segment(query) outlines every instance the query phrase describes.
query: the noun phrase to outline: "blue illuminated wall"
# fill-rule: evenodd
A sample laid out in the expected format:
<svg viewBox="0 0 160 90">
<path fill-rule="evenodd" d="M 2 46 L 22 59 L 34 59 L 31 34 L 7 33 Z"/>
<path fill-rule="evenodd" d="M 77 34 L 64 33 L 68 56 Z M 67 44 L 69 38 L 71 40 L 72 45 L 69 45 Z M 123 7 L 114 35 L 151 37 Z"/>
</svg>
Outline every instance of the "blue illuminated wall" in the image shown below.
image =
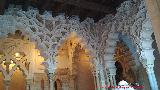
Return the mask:
<svg viewBox="0 0 160 90">
<path fill-rule="evenodd" d="M 133 44 L 131 40 L 127 35 L 122 35 L 120 32 L 119 37 L 119 39 L 125 43 L 126 46 L 127 44 L 127 46 L 130 50 L 132 54 L 136 53 L 136 48 Z"/>
</svg>

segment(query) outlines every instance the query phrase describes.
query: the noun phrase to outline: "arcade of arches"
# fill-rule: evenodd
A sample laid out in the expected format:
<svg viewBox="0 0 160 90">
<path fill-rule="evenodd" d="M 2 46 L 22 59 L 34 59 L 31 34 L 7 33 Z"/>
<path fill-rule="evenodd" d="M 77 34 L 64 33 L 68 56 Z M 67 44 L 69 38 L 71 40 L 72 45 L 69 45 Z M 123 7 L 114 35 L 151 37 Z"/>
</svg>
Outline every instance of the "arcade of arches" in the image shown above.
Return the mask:
<svg viewBox="0 0 160 90">
<path fill-rule="evenodd" d="M 160 90 L 160 71 L 159 67 L 160 61 L 159 48 L 159 33 L 157 30 L 158 21 L 156 21 L 151 13 L 153 8 L 149 5 L 147 0 L 125 0 L 119 7 L 114 15 L 110 14 L 106 16 L 97 22 L 96 22 L 91 18 L 87 18 L 83 21 L 80 21 L 79 16 L 67 17 L 61 14 L 57 16 L 53 17 L 49 11 L 45 11 L 44 14 L 40 14 L 37 8 L 29 7 L 27 11 L 23 11 L 20 6 L 11 5 L 7 10 L 6 8 L 4 15 L 0 15 L 0 90 L 115 90 L 115 88 L 109 88 L 105 86 L 118 86 L 120 81 L 124 80 L 128 82 L 130 86 L 133 86 L 135 90 Z"/>
</svg>

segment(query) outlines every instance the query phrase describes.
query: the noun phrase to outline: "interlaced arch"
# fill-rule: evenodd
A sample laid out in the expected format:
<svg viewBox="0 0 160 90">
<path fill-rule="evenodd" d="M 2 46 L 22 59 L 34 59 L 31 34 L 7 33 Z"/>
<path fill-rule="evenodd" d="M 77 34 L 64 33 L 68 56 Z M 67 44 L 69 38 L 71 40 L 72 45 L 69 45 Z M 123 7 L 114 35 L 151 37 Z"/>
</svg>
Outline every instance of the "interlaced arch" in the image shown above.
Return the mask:
<svg viewBox="0 0 160 90">
<path fill-rule="evenodd" d="M 18 68 L 23 72 L 26 77 L 29 76 L 30 72 L 30 64 L 32 63 L 31 60 L 27 60 L 32 56 L 29 54 L 31 52 L 27 52 L 27 49 L 30 49 L 30 47 L 26 47 L 27 46 L 27 42 L 23 42 L 20 40 L 15 40 L 10 38 L 6 38 L 6 39 L 1 40 L 0 45 L 2 48 L 1 47 L 1 52 L 3 52 L 3 56 L 0 58 L 1 62 L 1 66 L 0 66 L 2 71 L 5 78 L 7 78 L 11 77 L 16 69 Z M 4 65 L 2 65 L 2 62 L 4 62 Z M 4 66 L 5 64 L 5 68 Z M 25 50 L 24 48 L 25 47 Z M 13 67 L 10 67 L 11 66 Z"/>
</svg>

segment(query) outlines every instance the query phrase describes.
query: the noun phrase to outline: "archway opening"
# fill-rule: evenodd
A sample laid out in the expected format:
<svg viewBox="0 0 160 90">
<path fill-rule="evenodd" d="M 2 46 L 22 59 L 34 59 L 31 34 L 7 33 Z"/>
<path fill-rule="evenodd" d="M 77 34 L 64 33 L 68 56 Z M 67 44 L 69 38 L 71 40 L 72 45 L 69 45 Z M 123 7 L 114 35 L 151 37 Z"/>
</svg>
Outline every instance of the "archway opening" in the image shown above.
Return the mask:
<svg viewBox="0 0 160 90">
<path fill-rule="evenodd" d="M 118 44 L 117 45 L 115 50 L 115 54 L 114 59 L 115 57 L 116 62 L 115 64 L 117 69 L 116 74 L 116 83 L 118 84 L 119 81 L 124 80 L 128 82 L 129 83 L 135 83 L 136 81 L 136 77 L 135 73 L 132 68 L 135 64 L 134 60 L 133 62 L 134 59 L 131 54 L 130 50 L 129 49 L 123 42 L 124 41 L 120 41 L 116 43 Z"/>
<path fill-rule="evenodd" d="M 9 89 L 10 90 L 26 90 L 25 87 L 26 87 L 25 82 L 26 82 L 25 77 L 23 74 L 23 72 L 17 68 L 17 70 L 15 70 L 13 75 L 12 75 L 10 84 Z"/>
<path fill-rule="evenodd" d="M 9 90 L 24 90 L 28 87 L 34 90 L 42 90 L 49 87 L 48 80 L 46 73 L 44 71 L 45 67 L 40 64 L 44 61 L 44 59 L 40 54 L 40 52 L 36 47 L 34 42 L 30 42 L 29 39 L 30 38 L 25 37 L 20 30 L 18 30 L 13 34 L 9 33 L 8 36 L 8 37 L 0 39 L 0 52 L 2 52 L 0 55 L 0 66 L 2 67 L 0 70 L 3 74 L 4 77 L 3 80 L 9 80 Z M 45 87 L 42 87 L 41 84 L 41 78 L 45 79 L 44 80 L 44 83 Z M 3 84 L 5 89 L 7 87 L 7 83 L 6 85 L 4 81 Z M 0 75 L 0 78 L 2 78 L 2 75 Z M 26 84 L 28 83 L 28 86 Z M 32 82 L 32 86 L 31 84 Z"/>
<path fill-rule="evenodd" d="M 116 82 L 117 84 L 124 79 L 123 76 L 122 71 L 123 73 L 123 68 L 121 64 L 122 63 L 120 63 L 116 61 L 115 63 L 116 69 L 117 67 L 116 74 L 116 78 L 115 76 Z"/>
<path fill-rule="evenodd" d="M 90 53 L 88 49 L 85 48 L 85 46 L 84 42 L 82 42 L 81 38 L 78 37 L 76 33 L 72 32 L 64 41 L 58 49 L 57 54 L 56 60 L 57 64 L 57 68 L 55 76 L 55 79 L 60 79 L 64 84 L 68 83 L 69 88 L 75 90 L 94 90 L 94 76 L 92 75 L 91 68 L 91 64 L 90 59 L 93 57 L 88 53 Z M 67 80 L 62 78 L 63 77 L 68 77 L 68 79 Z M 68 74 L 67 72 L 68 70 Z"/>
</svg>

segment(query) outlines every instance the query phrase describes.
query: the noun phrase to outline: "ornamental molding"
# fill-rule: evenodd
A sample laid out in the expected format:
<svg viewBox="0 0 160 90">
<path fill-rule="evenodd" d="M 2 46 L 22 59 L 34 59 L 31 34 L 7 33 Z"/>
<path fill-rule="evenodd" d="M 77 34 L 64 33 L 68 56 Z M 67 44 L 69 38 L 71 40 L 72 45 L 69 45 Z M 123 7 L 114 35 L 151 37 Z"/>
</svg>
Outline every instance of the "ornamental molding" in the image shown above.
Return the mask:
<svg viewBox="0 0 160 90">
<path fill-rule="evenodd" d="M 30 54 L 34 54 L 32 53 L 31 52 L 33 48 L 34 50 L 34 46 L 30 43 L 26 41 L 24 41 L 20 39 L 14 40 L 16 39 L 6 38 L 6 39 L 2 39 L 0 43 L 0 45 L 2 48 L 0 50 L 2 56 L 0 58 L 0 70 L 1 70 L 3 74 L 6 79 L 11 79 L 11 77 L 17 68 L 19 68 L 23 73 L 26 77 L 27 78 L 31 77 L 33 72 L 35 72 L 32 70 L 33 64 L 33 62 L 31 58 L 29 58 L 33 56 Z M 18 53 L 16 52 L 20 53 L 20 56 L 18 56 L 18 59 L 15 54 Z"/>
<path fill-rule="evenodd" d="M 143 27 L 144 21 L 145 23 L 148 19 L 147 8 L 146 10 L 145 1 L 143 0 L 128 0 L 121 4 L 121 6 L 117 9 L 117 13 L 113 16 L 114 15 L 109 15 L 104 18 L 97 23 L 97 24 L 97 28 L 98 27 L 100 28 L 100 26 L 98 26 L 98 25 L 103 25 L 106 26 L 110 25 L 109 27 L 111 28 L 106 28 L 107 32 L 108 30 L 107 37 L 107 42 L 111 42 L 111 38 L 110 40 L 109 36 L 113 36 L 109 33 L 120 33 L 127 36 L 131 39 L 132 43 L 137 49 L 137 50 L 141 47 L 137 44 L 140 44 L 140 35 L 143 34 Z M 106 19 L 111 18 L 108 20 Z M 107 45 L 109 44 L 105 44 Z M 107 47 L 109 46 L 105 46 Z"/>
<path fill-rule="evenodd" d="M 45 72 L 50 73 L 51 73 L 56 70 L 54 61 L 57 49 L 67 36 L 68 37 L 72 32 L 76 32 L 78 36 L 79 37 L 83 40 L 82 41 L 86 43 L 85 46 L 88 49 L 92 52 L 97 48 L 93 47 L 97 45 L 93 45 L 95 44 L 95 40 L 93 40 L 97 37 L 94 34 L 96 32 L 91 32 L 92 33 L 94 33 L 91 36 L 90 34 L 90 29 L 94 26 L 94 22 L 93 19 L 87 18 L 85 21 L 81 22 L 80 22 L 78 17 L 67 17 L 64 15 L 59 15 L 55 17 L 52 17 L 52 16 L 49 12 L 45 11 L 43 15 L 40 15 L 37 9 L 31 8 L 27 11 L 22 11 L 21 9 L 12 7 L 5 11 L 5 15 L 1 15 L 0 18 L 0 37 L 3 38 L 8 37 L 6 36 L 10 33 L 14 34 L 17 31 L 15 30 L 20 30 L 24 36 L 28 37 L 30 41 L 35 42 L 36 44 L 36 48 L 38 48 L 41 52 L 41 56 L 42 56 L 47 60 L 43 63 L 42 64 L 46 67 L 47 71 Z M 96 53 L 91 53 L 91 55 L 94 55 Z"/>
<path fill-rule="evenodd" d="M 138 53 L 139 53 L 141 49 L 139 45 L 140 43 L 140 36 L 143 32 L 141 31 L 145 28 L 143 24 L 148 20 L 148 16 L 147 11 L 144 0 L 128 0 L 124 2 L 123 2 L 119 8 L 117 8 L 117 13 L 114 15 L 107 15 L 102 19 L 95 23 L 94 20 L 90 18 L 86 18 L 84 21 L 80 22 L 79 18 L 76 16 L 70 17 L 66 17 L 66 16 L 62 14 L 54 17 L 50 13 L 49 11 L 45 11 L 43 15 L 40 15 L 38 10 L 34 8 L 29 8 L 28 11 L 23 11 L 19 8 L 15 8 L 13 7 L 9 8 L 6 10 L 4 15 L 0 15 L 0 37 L 2 38 L 7 37 L 8 33 L 15 33 L 16 30 L 21 30 L 22 34 L 29 38 L 30 41 L 36 42 L 37 49 L 38 48 L 41 52 L 41 54 L 46 60 L 45 64 L 49 65 L 48 67 L 51 71 L 55 68 L 51 68 L 55 65 L 54 61 L 57 49 L 64 41 L 66 37 L 68 37 L 72 32 L 76 32 L 79 38 L 81 38 L 83 42 L 85 42 L 86 46 L 85 47 L 91 51 L 91 55 L 94 55 L 96 58 L 101 57 L 106 54 L 106 48 L 108 48 L 108 44 L 106 43 L 110 42 L 110 44 L 115 44 L 109 39 L 111 35 L 110 33 L 121 33 L 128 36 L 132 41 L 134 46 L 136 47 Z M 96 63 L 95 61 L 92 62 Z"/>
<path fill-rule="evenodd" d="M 103 29 L 107 32 L 106 39 L 106 43 L 105 47 L 101 47 L 105 50 L 104 57 L 105 60 L 113 60 L 114 48 L 115 47 L 110 47 L 116 45 L 117 39 L 114 39 L 114 37 L 112 34 L 116 33 L 120 33 L 129 37 L 132 42 L 132 44 L 135 48 L 136 46 L 136 52 L 139 57 L 140 62 L 146 67 L 147 63 L 148 65 L 152 65 L 154 62 L 154 58 L 152 45 L 153 39 L 152 41 L 151 34 L 153 33 L 152 28 L 151 21 L 147 12 L 146 6 L 144 0 L 128 0 L 121 4 L 121 6 L 117 9 L 117 13 L 114 15 L 108 15 L 104 18 L 100 20 L 100 21 L 96 23 L 96 29 Z M 148 55 L 147 52 L 149 52 L 150 58 L 151 61 L 145 60 L 144 56 Z M 107 61 L 104 63 L 108 63 L 105 65 L 106 69 L 108 65 L 109 67 L 109 63 Z M 151 50 L 147 50 L 147 48 L 149 49 Z"/>
</svg>

